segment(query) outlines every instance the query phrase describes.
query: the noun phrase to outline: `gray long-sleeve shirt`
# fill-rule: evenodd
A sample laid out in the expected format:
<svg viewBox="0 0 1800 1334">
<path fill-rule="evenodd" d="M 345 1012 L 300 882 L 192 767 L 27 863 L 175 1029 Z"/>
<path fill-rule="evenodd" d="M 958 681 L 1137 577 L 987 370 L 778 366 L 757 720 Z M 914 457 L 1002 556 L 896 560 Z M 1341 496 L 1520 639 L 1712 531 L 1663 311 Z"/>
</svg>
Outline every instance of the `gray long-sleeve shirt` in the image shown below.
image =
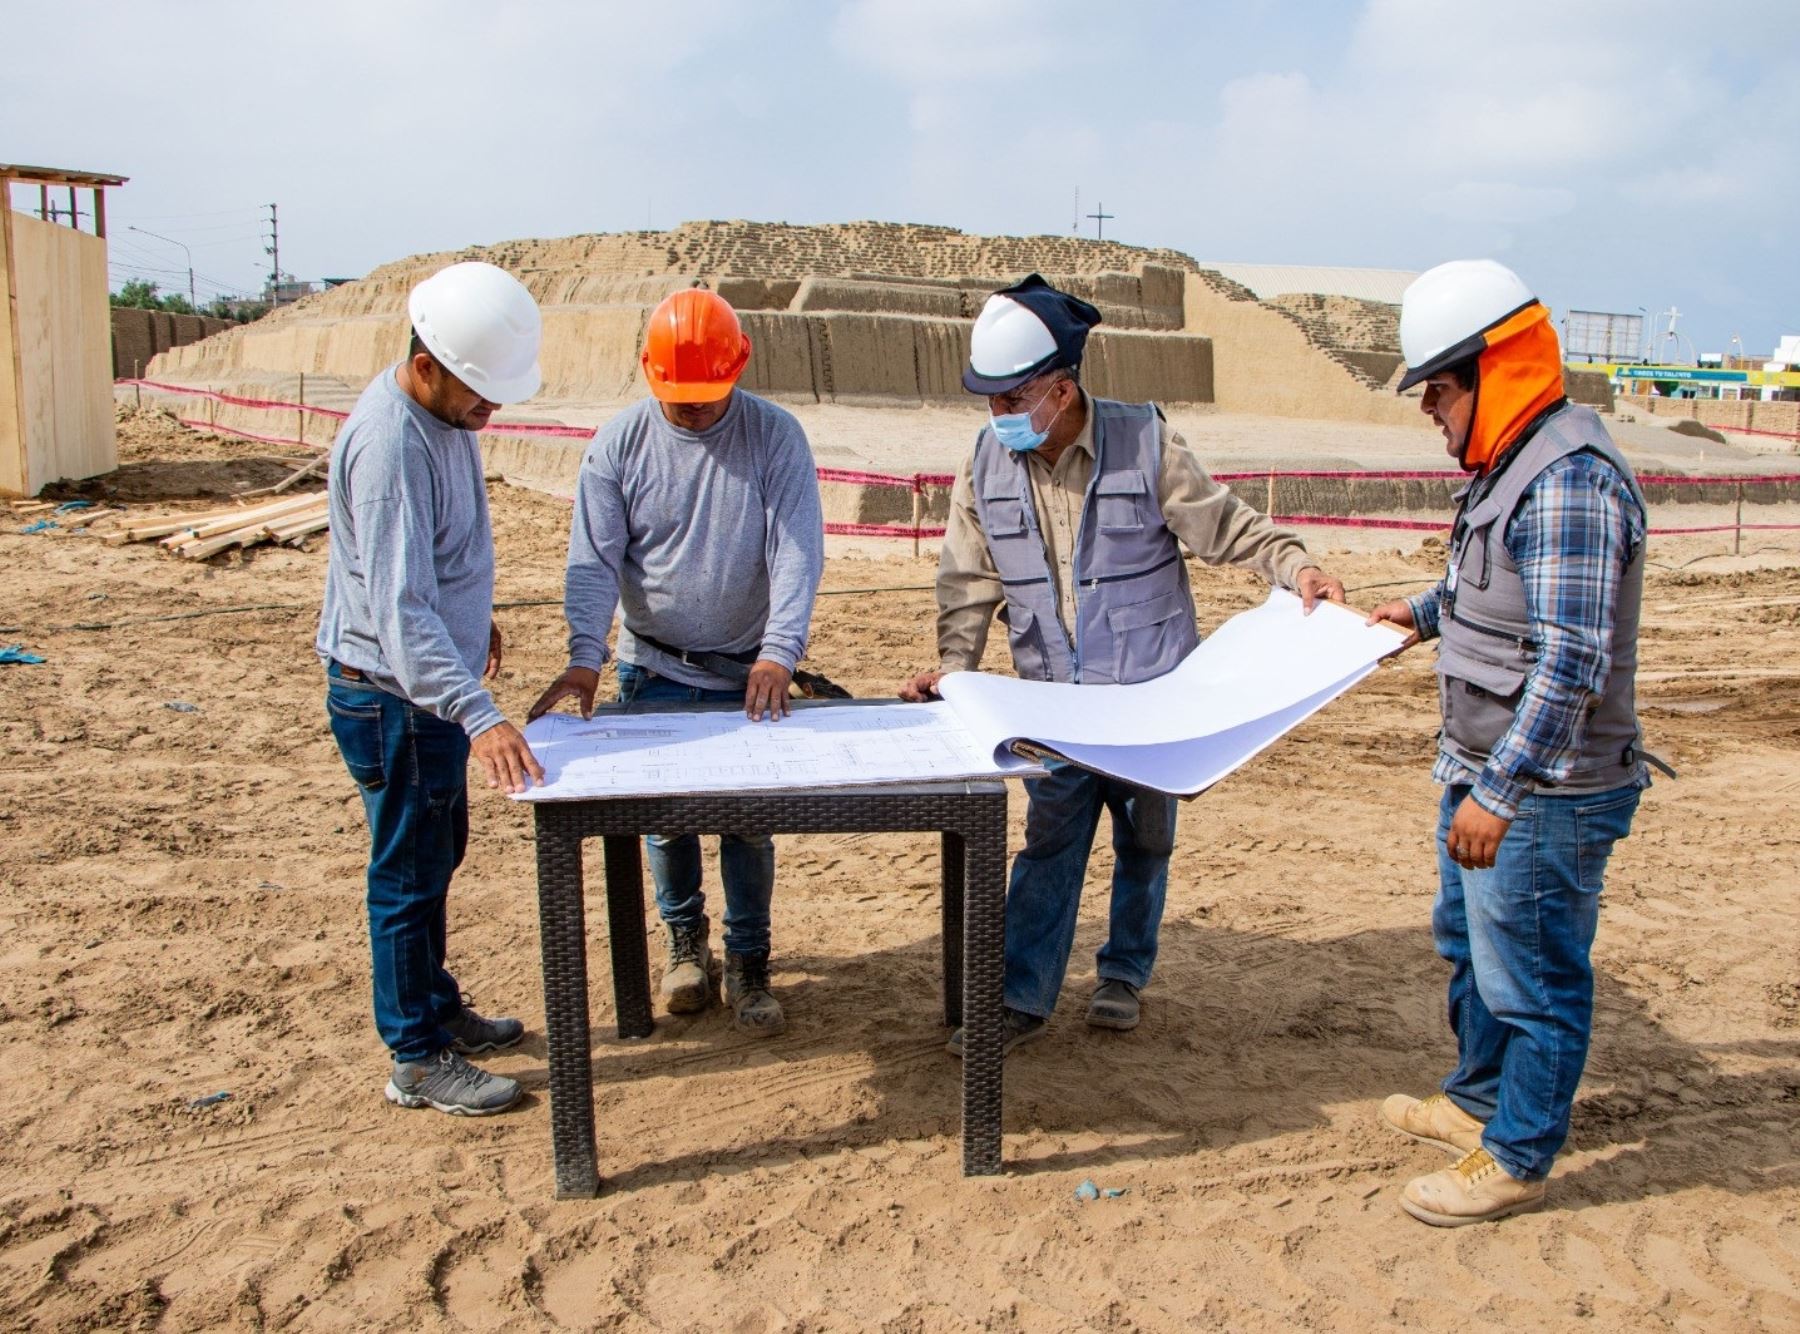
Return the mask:
<svg viewBox="0 0 1800 1334">
<path fill-rule="evenodd" d="M 495 564 L 482 461 L 474 435 L 438 420 L 401 390 L 392 366 L 368 385 L 334 441 L 329 467 L 329 560 L 316 649 L 320 657 L 363 672 L 372 683 L 462 727 L 471 738 L 504 720 L 490 693 L 479 683 L 489 649 Z"/>
<path fill-rule="evenodd" d="M 688 432 L 668 422 L 655 399 L 645 399 L 597 431 L 585 454 L 578 479 L 565 585 L 570 665 L 598 669 L 608 658 L 606 638 L 616 610 L 622 612 L 618 656 L 670 679 L 705 688 L 731 689 L 743 683 L 697 669 L 636 639 L 637 630 L 675 648 L 726 653 L 754 652 L 791 670 L 804 655 L 816 588 L 823 570 L 823 524 L 814 461 L 802 428 L 792 413 L 737 389 L 723 418 L 704 432 Z"/>
</svg>

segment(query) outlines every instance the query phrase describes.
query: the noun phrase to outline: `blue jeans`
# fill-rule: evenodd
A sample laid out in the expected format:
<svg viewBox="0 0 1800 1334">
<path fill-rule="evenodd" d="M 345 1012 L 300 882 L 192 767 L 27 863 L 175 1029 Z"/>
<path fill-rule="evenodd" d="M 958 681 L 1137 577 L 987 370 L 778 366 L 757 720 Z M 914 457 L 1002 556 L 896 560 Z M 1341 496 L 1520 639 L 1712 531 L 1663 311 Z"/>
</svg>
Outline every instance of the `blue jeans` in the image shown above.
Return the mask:
<svg viewBox="0 0 1800 1334">
<path fill-rule="evenodd" d="M 1114 861 L 1108 938 L 1096 957 L 1098 978 L 1122 981 L 1140 989 L 1148 984 L 1154 964 L 1176 826 L 1176 799 L 1052 759 L 1045 777 L 1025 780 L 1028 797 L 1024 846 L 1013 862 L 1006 903 L 1004 1000 L 1011 1009 L 1046 1018 L 1052 1013 L 1066 973 L 1076 930 L 1077 912 L 1089 857 L 1102 809 L 1111 812 Z"/>
<path fill-rule="evenodd" d="M 454 871 L 464 857 L 468 832 L 466 769 L 470 746 L 463 729 L 372 685 L 341 678 L 335 663 L 329 666 L 326 704 L 330 727 L 349 772 L 358 785 L 371 834 L 367 886 L 375 1025 L 397 1061 L 425 1061 L 451 1041 L 441 1026 L 463 1008 L 459 987 L 445 966 L 447 890 Z"/>
<path fill-rule="evenodd" d="M 1443 1091 L 1466 1112 L 1488 1123 L 1482 1144 L 1510 1175 L 1525 1182 L 1545 1179 L 1567 1135 L 1574 1095 L 1584 1067 L 1591 1033 L 1593 982 L 1589 953 L 1596 931 L 1604 870 L 1615 843 L 1627 835 L 1641 794 L 1634 786 L 1582 796 L 1528 795 L 1503 839 L 1493 868 L 1467 871 L 1448 857 L 1446 838 L 1456 809 L 1471 790 L 1468 785 L 1450 785 L 1443 795 L 1437 832 L 1440 888 L 1432 916 L 1437 951 L 1453 966 L 1448 995 L 1449 1020 L 1458 1045 L 1458 1067 L 1442 1084 Z"/>
<path fill-rule="evenodd" d="M 774 844 L 770 835 L 721 835 L 719 847 L 725 904 L 723 939 L 726 950 L 736 953 L 767 953 L 771 942 L 771 904 L 775 873 Z M 696 835 L 651 835 L 646 838 L 647 859 L 655 887 L 659 915 L 670 927 L 697 928 L 705 912 L 700 841 Z M 669 701 L 743 703 L 746 692 L 695 687 L 660 676 L 634 664 L 621 661 L 617 664 L 620 703 Z"/>
</svg>

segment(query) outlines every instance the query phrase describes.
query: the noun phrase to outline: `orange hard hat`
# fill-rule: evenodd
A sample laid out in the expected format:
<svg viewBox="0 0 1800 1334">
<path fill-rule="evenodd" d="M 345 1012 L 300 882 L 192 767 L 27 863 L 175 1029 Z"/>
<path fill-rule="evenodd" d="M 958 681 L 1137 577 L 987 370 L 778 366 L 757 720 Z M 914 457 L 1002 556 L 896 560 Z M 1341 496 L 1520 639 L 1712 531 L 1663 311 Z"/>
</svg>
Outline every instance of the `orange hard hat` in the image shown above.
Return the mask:
<svg viewBox="0 0 1800 1334">
<path fill-rule="evenodd" d="M 750 358 L 752 341 L 742 331 L 733 307 L 715 292 L 691 287 L 668 296 L 656 307 L 650 318 L 641 361 L 651 392 L 664 403 L 700 403 L 717 401 L 728 395 Z"/>
</svg>

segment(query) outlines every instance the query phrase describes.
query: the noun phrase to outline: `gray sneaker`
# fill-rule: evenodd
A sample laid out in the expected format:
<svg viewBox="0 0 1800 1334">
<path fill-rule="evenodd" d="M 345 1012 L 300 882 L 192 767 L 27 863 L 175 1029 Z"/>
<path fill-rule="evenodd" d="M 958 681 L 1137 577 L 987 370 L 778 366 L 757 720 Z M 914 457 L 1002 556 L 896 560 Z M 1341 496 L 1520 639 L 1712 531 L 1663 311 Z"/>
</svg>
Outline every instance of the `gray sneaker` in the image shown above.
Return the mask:
<svg viewBox="0 0 1800 1334">
<path fill-rule="evenodd" d="M 466 1006 L 457 1016 L 443 1023 L 442 1027 L 451 1036 L 453 1049 L 461 1055 L 473 1055 L 513 1046 L 524 1037 L 525 1025 L 517 1018 L 486 1018 Z"/>
<path fill-rule="evenodd" d="M 486 1072 L 470 1064 L 450 1048 L 445 1048 L 432 1058 L 419 1062 L 396 1062 L 384 1094 L 389 1101 L 406 1108 L 430 1107 L 443 1113 L 460 1116 L 484 1116 L 501 1112 L 513 1106 L 523 1094 L 518 1081 Z"/>
</svg>

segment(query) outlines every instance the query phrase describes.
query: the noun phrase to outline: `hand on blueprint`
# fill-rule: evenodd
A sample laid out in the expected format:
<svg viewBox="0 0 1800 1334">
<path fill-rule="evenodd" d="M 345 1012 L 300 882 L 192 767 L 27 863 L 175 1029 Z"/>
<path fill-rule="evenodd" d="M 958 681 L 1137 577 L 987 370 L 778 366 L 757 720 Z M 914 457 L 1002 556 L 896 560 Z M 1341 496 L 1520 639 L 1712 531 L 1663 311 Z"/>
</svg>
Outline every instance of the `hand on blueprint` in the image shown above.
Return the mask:
<svg viewBox="0 0 1800 1334">
<path fill-rule="evenodd" d="M 1345 589 L 1341 581 L 1315 566 L 1306 566 L 1297 575 L 1297 591 L 1302 599 L 1304 613 L 1310 614 L 1319 601 L 1326 600 L 1342 604 L 1346 601 Z"/>
<path fill-rule="evenodd" d="M 1409 603 L 1404 600 L 1395 600 L 1378 605 L 1368 616 L 1366 623 L 1371 625 L 1382 622 L 1386 622 L 1411 632 L 1401 645 L 1401 652 L 1419 642 L 1419 637 Z"/>
<path fill-rule="evenodd" d="M 565 670 L 543 693 L 530 709 L 527 720 L 531 721 L 552 709 L 561 701 L 572 696 L 578 699 L 581 717 L 586 719 L 591 717 L 600 674 L 592 669 L 572 666 Z"/>
<path fill-rule="evenodd" d="M 499 788 L 511 793 L 523 793 L 534 779 L 538 784 L 544 781 L 544 771 L 519 730 L 509 722 L 503 721 L 477 735 L 471 743 L 471 753 L 481 764 L 491 788 Z"/>
<path fill-rule="evenodd" d="M 753 721 L 769 718 L 777 720 L 791 714 L 789 688 L 792 672 L 779 663 L 768 659 L 760 659 L 751 667 L 746 687 L 746 716 Z"/>
<path fill-rule="evenodd" d="M 944 672 L 935 670 L 917 674 L 901 684 L 897 695 L 904 701 L 918 703 L 940 698 L 937 689 L 937 684 Z"/>
</svg>

